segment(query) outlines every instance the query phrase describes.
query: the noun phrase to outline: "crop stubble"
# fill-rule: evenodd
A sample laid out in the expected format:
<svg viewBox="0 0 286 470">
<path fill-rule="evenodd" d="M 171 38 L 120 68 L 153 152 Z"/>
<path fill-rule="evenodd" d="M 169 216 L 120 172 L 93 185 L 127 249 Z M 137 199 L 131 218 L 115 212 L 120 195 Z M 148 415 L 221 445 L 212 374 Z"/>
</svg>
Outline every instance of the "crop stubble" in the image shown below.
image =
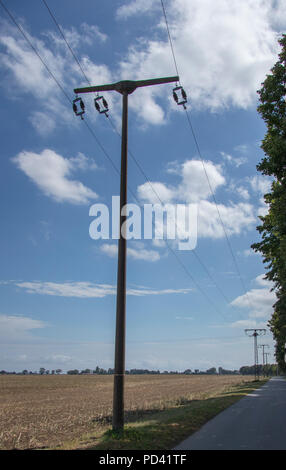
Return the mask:
<svg viewBox="0 0 286 470">
<path fill-rule="evenodd" d="M 79 437 L 84 434 L 105 427 L 111 423 L 112 411 L 113 377 L 102 375 L 81 375 L 77 376 L 67 375 L 30 375 L 26 376 L 18 375 L 2 375 L 0 379 L 0 449 L 17 449 L 48 447 L 58 445 L 65 441 Z M 127 375 L 125 385 L 125 401 L 126 421 L 138 418 L 144 413 L 159 410 L 185 399 L 202 399 L 208 396 L 214 396 L 233 385 L 243 382 L 243 377 L 238 375 L 209 376 L 205 375 L 164 375 Z"/>
</svg>

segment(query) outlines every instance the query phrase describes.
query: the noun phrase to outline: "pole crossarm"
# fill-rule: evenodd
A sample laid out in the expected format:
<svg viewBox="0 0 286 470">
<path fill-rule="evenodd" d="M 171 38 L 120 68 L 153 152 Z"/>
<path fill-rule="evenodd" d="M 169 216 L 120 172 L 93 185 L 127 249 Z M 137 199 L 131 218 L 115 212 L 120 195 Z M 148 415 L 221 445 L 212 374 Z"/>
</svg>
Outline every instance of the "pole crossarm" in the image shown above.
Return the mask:
<svg viewBox="0 0 286 470">
<path fill-rule="evenodd" d="M 255 338 L 254 339 L 254 360 L 255 376 L 255 380 L 258 376 L 258 380 L 259 378 L 258 357 L 257 338 L 259 336 L 266 334 L 266 329 L 262 328 L 254 328 L 250 329 L 245 329 L 245 332 L 247 336 Z"/>
<path fill-rule="evenodd" d="M 116 91 L 122 94 L 130 94 L 134 92 L 138 87 L 152 86 L 154 85 L 175 82 L 179 82 L 179 76 L 174 76 L 172 77 L 166 77 L 155 79 L 151 79 L 135 81 L 131 80 L 125 80 L 110 84 L 80 88 L 74 89 L 75 94 L 95 92 L 108 91 Z"/>
<path fill-rule="evenodd" d="M 126 315 L 126 265 L 127 251 L 125 227 L 126 217 L 123 213 L 123 209 L 126 205 L 127 201 L 127 166 L 128 144 L 128 95 L 134 92 L 137 88 L 175 82 L 179 82 L 179 76 L 167 77 L 137 81 L 125 80 L 110 84 L 74 89 L 75 94 L 86 93 L 110 91 L 116 91 L 122 95 L 122 122 L 121 145 L 121 161 L 120 184 L 120 212 L 119 217 L 120 235 L 118 241 L 118 258 L 117 281 L 116 320 L 115 345 L 114 378 L 113 399 L 113 414 L 112 423 L 114 431 L 122 430 L 124 426 L 124 387 L 125 365 L 125 345 Z M 102 96 L 94 99 L 96 103 Z M 80 99 L 76 98 L 74 102 Z"/>
<path fill-rule="evenodd" d="M 245 329 L 245 333 L 249 336 L 258 336 L 262 335 L 266 333 L 266 329 Z M 250 333 L 252 332 L 252 334 L 248 334 Z"/>
</svg>

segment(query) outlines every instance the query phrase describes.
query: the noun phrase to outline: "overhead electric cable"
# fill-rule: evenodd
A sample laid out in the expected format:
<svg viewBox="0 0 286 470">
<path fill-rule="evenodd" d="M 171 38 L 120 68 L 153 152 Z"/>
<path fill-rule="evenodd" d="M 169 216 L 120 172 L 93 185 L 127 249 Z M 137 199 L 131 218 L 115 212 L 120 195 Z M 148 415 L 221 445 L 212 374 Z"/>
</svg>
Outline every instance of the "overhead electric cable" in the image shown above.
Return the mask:
<svg viewBox="0 0 286 470">
<path fill-rule="evenodd" d="M 64 34 L 54 14 L 49 7 L 46 0 L 42 0 L 47 9 L 52 19 L 65 42 L 72 55 L 79 67 L 84 77 L 91 87 L 91 83 L 86 75 L 81 65 L 79 60 L 73 51 Z M 222 290 L 214 279 L 211 275 L 209 271 L 196 252 L 192 250 L 194 255 L 218 290 L 229 305 L 230 301 L 226 296 Z M 137 160 L 132 152 L 129 149 L 128 152 L 147 182 L 148 182 L 152 190 L 157 197 L 161 204 L 164 205 L 156 190 L 154 188 L 150 180 Z M 121 134 L 117 129 L 110 116 L 107 116 L 111 125 L 120 138 Z M 168 243 L 166 242 L 168 249 L 174 253 L 178 261 L 179 257 L 175 253 Z M 177 71 L 176 61 L 174 53 L 173 48 L 172 49 L 173 55 Z M 168 29 L 169 37 L 171 41 L 171 37 Z M 192 276 L 192 281 L 196 284 L 193 277 Z M 137 199 L 135 195 L 135 200 L 139 203 Z M 167 20 L 166 16 L 165 14 L 166 22 Z M 179 263 L 182 264 L 182 262 Z"/>
<path fill-rule="evenodd" d="M 185 107 L 185 111 L 190 129 L 197 149 L 200 160 L 203 166 L 204 171 L 216 208 L 221 225 L 223 229 L 224 235 L 232 257 L 234 265 L 246 296 L 249 307 L 251 309 L 250 303 L 247 290 L 239 269 L 237 261 L 235 256 L 224 224 L 221 216 L 211 183 L 203 160 L 200 148 L 191 120 L 190 115 Z M 166 11 L 163 0 L 160 0 L 166 25 L 167 32 L 170 46 L 174 62 L 175 69 L 178 76 L 180 76 L 179 74 L 177 62 L 174 50 L 173 43 L 168 23 Z"/>
<path fill-rule="evenodd" d="M 64 33 L 58 22 L 55 17 L 55 16 L 49 7 L 46 1 L 47 0 L 42 0 L 48 11 L 58 30 L 63 39 L 71 53 L 74 59 L 78 65 L 81 71 L 87 82 L 91 85 L 91 84 L 80 62 L 77 57 L 66 38 Z"/>
<path fill-rule="evenodd" d="M 65 96 L 71 105 L 72 101 L 60 83 L 42 58 L 38 51 L 33 45 L 24 31 L 17 22 L 11 13 L 1 0 L 0 1 L 1 5 L 8 15 L 11 20 L 15 25 L 26 40 L 32 49 L 46 69 L 52 78 Z M 217 307 L 196 281 L 177 254 L 168 243 L 169 242 L 165 241 L 169 249 L 173 254 L 181 266 L 200 292 L 208 301 L 220 315 L 222 315 L 225 320 L 228 321 L 222 313 Z M 103 152 L 110 162 L 117 173 L 120 174 L 118 169 L 105 149 L 92 129 L 84 119 L 84 122 L 89 131 L 95 139 L 97 143 Z M 137 202 L 139 203 L 136 196 L 128 186 L 129 191 L 130 191 Z"/>
</svg>

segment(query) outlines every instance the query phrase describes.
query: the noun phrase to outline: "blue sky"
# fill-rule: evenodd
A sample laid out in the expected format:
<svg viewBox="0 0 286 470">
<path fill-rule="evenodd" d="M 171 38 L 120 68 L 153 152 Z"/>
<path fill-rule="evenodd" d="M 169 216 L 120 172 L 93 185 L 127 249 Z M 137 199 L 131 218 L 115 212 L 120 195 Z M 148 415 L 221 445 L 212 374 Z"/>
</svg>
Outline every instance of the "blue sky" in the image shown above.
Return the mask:
<svg viewBox="0 0 286 470">
<path fill-rule="evenodd" d="M 47 0 L 48 4 L 84 71 L 84 76 L 42 1 L 6 0 L 5 4 L 25 34 L 26 39 L 1 7 L 0 12 L 1 173 L 1 238 L 0 369 L 17 370 L 60 369 L 113 367 L 115 322 L 117 261 L 115 240 L 94 240 L 89 236 L 90 208 L 95 202 L 111 206 L 111 197 L 119 194 L 120 138 L 113 128 L 121 129 L 121 96 L 113 91 L 104 93 L 110 107 L 109 119 L 97 113 L 92 103 L 93 95 L 83 96 L 86 106 L 85 122 L 74 115 L 70 102 L 74 97 L 73 89 L 91 84 L 98 85 L 126 79 L 136 80 L 176 75 L 160 0 L 85 2 Z M 165 370 L 206 369 L 213 366 L 231 369 L 253 363 L 253 341 L 244 334 L 244 328 L 265 328 L 275 300 L 270 284 L 263 279 L 265 269 L 260 256 L 250 250 L 250 245 L 257 240 L 258 215 L 268 211 L 262 198 L 272 181 L 256 172 L 256 166 L 263 155 L 260 146 L 266 127 L 257 112 L 257 90 L 277 58 L 279 50 L 277 40 L 286 27 L 286 11 L 282 1 L 228 1 L 166 0 L 165 5 L 181 82 L 188 95 L 188 111 L 199 147 L 199 154 L 184 110 L 173 102 L 171 84 L 137 90 L 129 99 L 129 148 L 143 173 L 130 155 L 128 171 L 129 202 L 156 203 L 150 184 L 162 201 L 176 204 L 194 202 L 198 205 L 198 240 L 194 251 L 179 251 L 175 243 L 168 246 L 155 240 L 132 240 L 128 241 L 126 368 L 144 368 Z M 269 345 L 269 361 L 274 361 L 272 335 L 268 332 L 259 342 Z M 220 213 L 228 238 L 228 244 L 220 220 Z M 42 62 L 53 74 L 53 79 Z"/>
</svg>

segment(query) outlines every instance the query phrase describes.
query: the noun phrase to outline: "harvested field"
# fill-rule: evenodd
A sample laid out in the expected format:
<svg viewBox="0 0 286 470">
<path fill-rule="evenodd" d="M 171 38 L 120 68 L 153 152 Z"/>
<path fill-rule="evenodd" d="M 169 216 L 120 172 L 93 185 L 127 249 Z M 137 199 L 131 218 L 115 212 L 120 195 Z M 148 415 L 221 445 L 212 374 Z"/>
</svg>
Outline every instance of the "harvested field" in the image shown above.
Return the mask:
<svg viewBox="0 0 286 470">
<path fill-rule="evenodd" d="M 59 445 L 63 442 L 77 438 L 84 434 L 105 428 L 111 424 L 112 410 L 113 376 L 81 375 L 77 376 L 67 375 L 30 375 L 26 376 L 18 375 L 2 375 L 0 379 L 0 449 L 14 449 L 41 448 Z M 178 375 L 136 375 L 126 376 L 125 395 L 125 403 L 126 421 L 132 421 L 149 412 L 166 408 L 177 403 L 192 399 L 199 400 L 207 397 L 216 396 L 231 386 L 251 380 L 253 378 L 236 375 L 213 376 L 209 375 Z"/>
</svg>

